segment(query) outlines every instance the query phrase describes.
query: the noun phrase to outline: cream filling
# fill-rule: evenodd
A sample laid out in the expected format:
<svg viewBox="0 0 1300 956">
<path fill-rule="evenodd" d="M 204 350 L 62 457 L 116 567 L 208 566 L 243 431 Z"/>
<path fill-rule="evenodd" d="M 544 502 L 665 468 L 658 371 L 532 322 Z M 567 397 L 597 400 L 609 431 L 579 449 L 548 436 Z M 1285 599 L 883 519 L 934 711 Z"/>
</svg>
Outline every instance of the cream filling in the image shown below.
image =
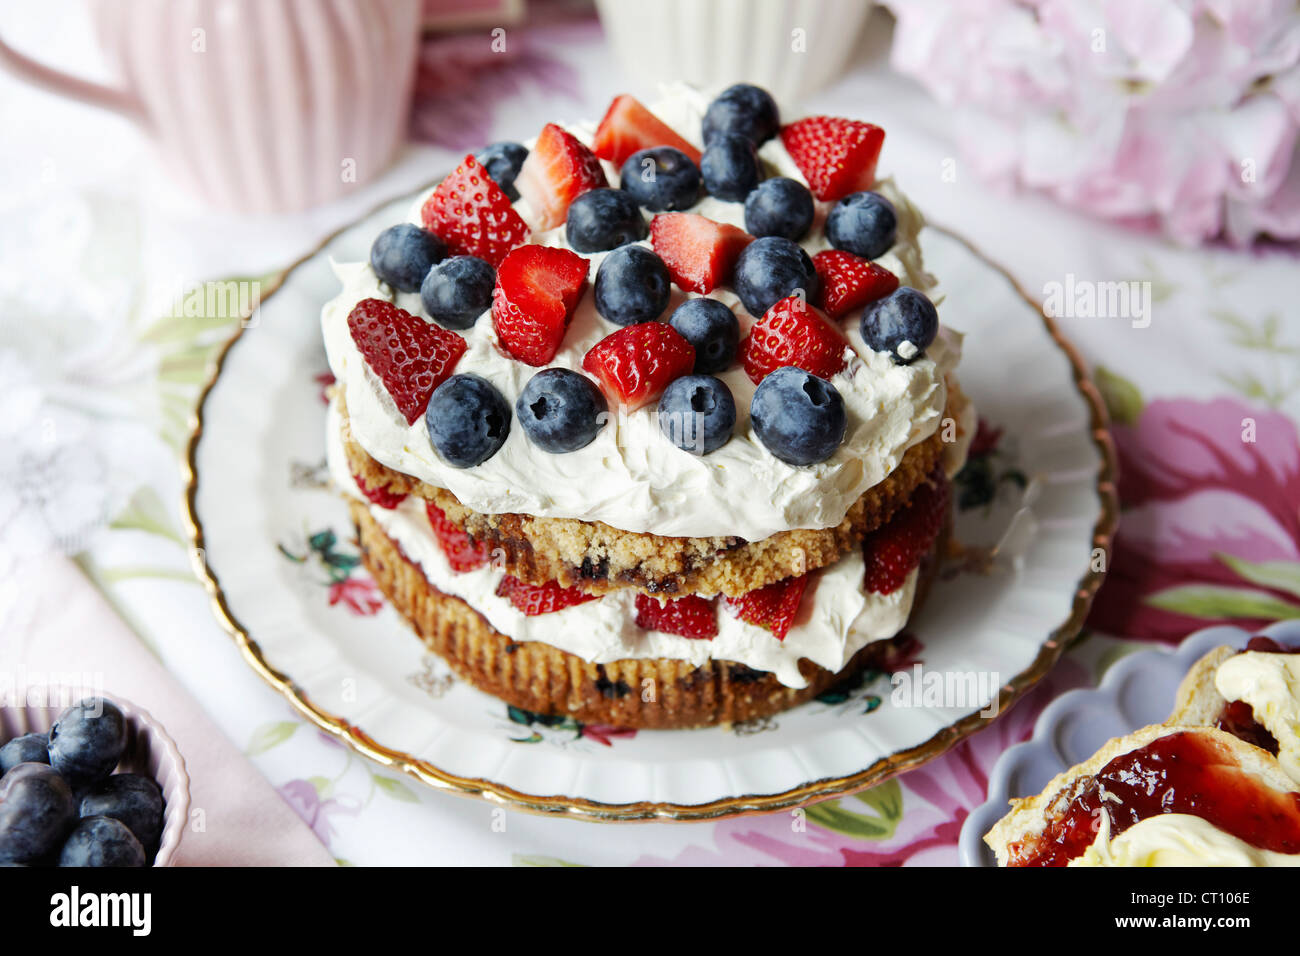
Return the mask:
<svg viewBox="0 0 1300 956">
<path fill-rule="evenodd" d="M 678 536 L 736 536 L 755 541 L 794 528 L 824 528 L 839 525 L 852 503 L 896 468 L 907 450 L 941 427 L 947 395 L 943 377 L 959 363 L 961 335 L 945 328 L 924 356 L 906 367 L 868 348 L 850 320 L 848 366 L 832 380 L 845 400 L 848 422 L 845 440 L 828 461 L 805 467 L 790 466 L 771 455 L 754 434 L 747 412 L 755 387 L 738 365 L 720 375 L 733 393 L 739 415 L 732 440 L 707 456 L 697 457 L 675 448 L 659 430 L 654 403 L 630 413 L 617 409 L 592 444 L 572 453 L 551 456 L 532 445 L 516 422 L 500 451 L 476 468 L 456 469 L 439 460 L 422 419 L 409 426 L 351 341 L 346 319 L 355 303 L 366 297 L 394 298 L 366 263 L 334 264 L 344 290 L 322 309 L 322 327 L 331 369 L 344 391 L 354 436 L 372 457 L 389 467 L 450 491 L 468 507 L 483 513 L 516 513 L 604 522 L 623 530 Z M 490 316 L 486 312 L 464 336 L 468 347 L 454 371 L 480 374 L 500 389 L 511 405 L 537 369 L 509 358 L 500 352 Z M 917 239 L 922 217 L 890 180 L 876 187 L 894 203 L 899 215 L 898 242 L 879 262 L 899 275 L 901 282 L 928 290 L 934 282 L 923 270 Z M 578 370 L 588 349 L 618 327 L 599 317 L 590 290 L 583 297 L 552 366 Z M 691 89 L 677 86 L 654 108 L 658 115 L 693 142 L 708 101 Z M 690 211 L 743 227 L 743 205 L 707 198 Z M 803 179 L 779 141 L 766 143 L 760 153 L 774 173 Z M 824 203 L 804 245 L 810 254 L 826 247 L 822 228 Z M 752 322 L 730 289 L 710 293 L 736 310 L 744 335 Z M 564 246 L 564 227 L 531 236 L 535 242 Z M 412 313 L 422 313 L 418 294 L 397 294 L 394 301 Z M 578 138 L 590 141 L 594 126 L 573 127 Z M 590 254 L 592 282 L 604 253 Z M 423 195 L 411 210 L 411 221 L 418 222 Z M 617 185 L 617 170 L 606 164 L 611 185 Z M 672 309 L 685 298 L 675 289 Z M 527 221 L 530 214 L 522 200 L 519 209 Z"/>
<path fill-rule="evenodd" d="M 1228 701 L 1243 701 L 1251 706 L 1256 721 L 1267 729 L 1279 744 L 1278 761 L 1289 776 L 1300 784 L 1300 655 L 1248 651 L 1229 658 L 1219 665 L 1215 677 L 1216 690 Z"/>
<path fill-rule="evenodd" d="M 1140 821 L 1111 840 L 1108 814 L 1102 814 L 1098 836 L 1082 855 L 1069 862 L 1068 866 L 1093 867 L 1101 866 L 1118 867 L 1291 867 L 1300 866 L 1300 855 L 1282 854 L 1257 848 L 1223 831 L 1201 818 L 1190 814 L 1171 813 L 1154 816 Z"/>
</svg>

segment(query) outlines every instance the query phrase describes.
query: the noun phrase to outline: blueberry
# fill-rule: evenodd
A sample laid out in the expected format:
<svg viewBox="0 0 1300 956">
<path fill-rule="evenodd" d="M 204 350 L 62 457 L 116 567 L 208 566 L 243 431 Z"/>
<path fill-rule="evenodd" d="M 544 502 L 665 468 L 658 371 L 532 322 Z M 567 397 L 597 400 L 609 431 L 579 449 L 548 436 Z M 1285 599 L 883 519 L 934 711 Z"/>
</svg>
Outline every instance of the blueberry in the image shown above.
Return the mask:
<svg viewBox="0 0 1300 956">
<path fill-rule="evenodd" d="M 660 146 L 641 150 L 628 157 L 620 171 L 620 186 L 634 198 L 637 203 L 652 211 L 685 210 L 698 202 L 701 186 L 701 172 L 687 155 L 672 147 Z"/>
<path fill-rule="evenodd" d="M 807 187 L 792 178 L 777 177 L 763 181 L 745 200 L 744 219 L 746 231 L 757 237 L 777 236 L 797 241 L 805 236 L 813 221 L 815 210 L 813 197 Z"/>
<path fill-rule="evenodd" d="M 405 292 L 416 292 L 432 266 L 446 256 L 446 247 L 442 240 L 432 233 L 410 223 L 400 223 L 382 231 L 371 246 L 370 263 L 376 275 L 395 289 Z"/>
<path fill-rule="evenodd" d="M 709 194 L 717 198 L 728 201 L 743 201 L 757 186 L 761 177 L 761 168 L 752 142 L 740 134 L 721 132 L 714 136 L 704 151 L 700 168 L 704 185 Z"/>
<path fill-rule="evenodd" d="M 755 432 L 762 443 L 775 457 L 793 465 L 807 465 L 826 460 L 833 454 L 843 439 L 848 424 L 843 398 L 831 383 L 794 366 L 784 366 L 768 374 L 757 387 L 751 402 L 750 415 Z"/>
<path fill-rule="evenodd" d="M 877 192 L 863 191 L 845 196 L 832 206 L 827 216 L 825 229 L 827 239 L 833 247 L 867 259 L 875 259 L 884 254 L 894 244 L 897 232 L 897 215 L 893 205 Z"/>
<path fill-rule="evenodd" d="M 528 155 L 528 150 L 517 142 L 503 141 L 491 144 L 479 152 L 475 158 L 484 168 L 488 175 L 505 193 L 512 203 L 520 198 L 514 183 L 524 161 Z"/>
<path fill-rule="evenodd" d="M 40 763 L 21 763 L 9 770 L 0 781 L 0 861 L 26 863 L 41 860 L 58 849 L 65 835 L 76 821 L 76 805 L 69 782 L 51 767 Z"/>
<path fill-rule="evenodd" d="M 749 313 L 756 318 L 761 317 L 772 304 L 801 290 L 808 299 L 813 299 L 819 288 L 819 280 L 811 259 L 798 244 L 786 238 L 771 236 L 754 240 L 740 255 L 735 270 L 734 289 Z"/>
<path fill-rule="evenodd" d="M 108 816 L 90 816 L 82 819 L 68 837 L 61 850 L 58 861 L 59 867 L 145 867 L 147 858 L 144 849 L 138 839 L 123 822 Z"/>
<path fill-rule="evenodd" d="M 709 106 L 704 117 L 702 128 L 704 143 L 710 143 L 715 134 L 722 132 L 735 133 L 746 137 L 757 147 L 777 134 L 780 127 L 777 106 L 771 95 L 759 87 L 747 84 L 736 84 L 723 91 Z"/>
<path fill-rule="evenodd" d="M 724 382 L 710 375 L 690 375 L 677 378 L 670 383 L 659 400 L 658 415 L 660 429 L 676 447 L 698 456 L 710 453 L 725 444 L 730 438 L 736 422 L 736 409 L 732 394 Z"/>
<path fill-rule="evenodd" d="M 479 317 L 491 306 L 496 270 L 487 262 L 474 256 L 455 256 L 441 262 L 429 270 L 420 288 L 421 300 L 426 313 L 438 324 L 448 329 L 463 330 L 471 328 Z"/>
<path fill-rule="evenodd" d="M 95 782 L 109 775 L 117 765 L 125 749 L 127 731 L 125 718 L 117 706 L 104 698 L 88 698 L 62 711 L 49 733 L 49 758 L 51 766 L 66 778 L 74 788 Z"/>
<path fill-rule="evenodd" d="M 454 467 L 468 468 L 479 464 L 493 456 L 505 441 L 510 431 L 511 415 L 508 401 L 492 384 L 482 377 L 466 373 L 452 376 L 438 386 L 430 398 L 425 417 L 431 442 L 443 460 Z"/>
<path fill-rule="evenodd" d="M 704 296 L 689 299 L 675 310 L 670 318 L 670 325 L 694 347 L 696 357 L 693 371 L 698 374 L 710 374 L 724 370 L 732 364 L 737 353 L 739 338 L 739 324 L 732 310 L 720 301 Z"/>
<path fill-rule="evenodd" d="M 572 202 L 567 213 L 566 238 L 569 245 L 576 252 L 588 253 L 608 250 L 646 238 L 648 231 L 647 224 L 639 206 L 630 193 L 610 188 L 598 188 L 583 193 Z"/>
<path fill-rule="evenodd" d="M 20 763 L 29 762 L 49 764 L 47 735 L 38 733 L 31 733 L 14 738 L 0 748 L 0 775 Z"/>
<path fill-rule="evenodd" d="M 866 344 L 875 351 L 892 353 L 896 364 L 909 364 L 923 353 L 935 339 L 939 324 L 936 307 L 924 294 L 911 287 L 902 286 L 886 297 L 870 303 L 865 307 L 860 326 L 860 332 Z"/>
<path fill-rule="evenodd" d="M 671 293 L 671 278 L 662 260 L 651 250 L 639 245 L 620 246 L 606 256 L 598 269 L 594 289 L 594 301 L 597 312 L 606 319 L 619 325 L 626 326 L 654 320 L 667 308 Z"/>
<path fill-rule="evenodd" d="M 148 853 L 157 849 L 163 826 L 164 802 L 160 787 L 154 779 L 137 774 L 123 773 L 110 776 L 90 789 L 79 801 L 80 817 L 105 816 L 119 820 L 128 827 Z"/>
<path fill-rule="evenodd" d="M 578 372 L 561 368 L 548 368 L 537 373 L 529 381 L 516 401 L 515 412 L 526 434 L 533 443 L 546 452 L 558 454 L 574 451 L 589 444 L 604 425 L 607 403 L 600 389 L 589 379 Z"/>
</svg>

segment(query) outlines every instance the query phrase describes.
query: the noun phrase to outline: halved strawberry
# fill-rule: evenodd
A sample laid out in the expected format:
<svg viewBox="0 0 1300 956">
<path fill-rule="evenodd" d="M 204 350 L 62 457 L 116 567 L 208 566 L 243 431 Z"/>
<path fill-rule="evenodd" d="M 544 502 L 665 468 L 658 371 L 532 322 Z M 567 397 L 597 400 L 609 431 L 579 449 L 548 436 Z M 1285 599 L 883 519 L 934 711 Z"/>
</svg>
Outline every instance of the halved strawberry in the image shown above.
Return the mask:
<svg viewBox="0 0 1300 956">
<path fill-rule="evenodd" d="M 449 255 L 475 255 L 497 266 L 509 250 L 527 239 L 529 232 L 528 226 L 514 209 L 509 199 L 472 155 L 466 156 L 459 166 L 437 186 L 422 208 L 421 217 L 426 228 L 440 237 L 447 244 Z"/>
<path fill-rule="evenodd" d="M 635 621 L 639 627 L 696 639 L 711 639 L 717 635 L 717 623 L 715 602 L 696 595 L 690 595 L 661 602 L 658 598 L 638 592 L 635 599 L 636 614 Z"/>
<path fill-rule="evenodd" d="M 888 295 L 899 287 L 899 279 L 891 271 L 875 263 L 841 250 L 829 249 L 813 255 L 812 260 L 820 280 L 819 302 L 829 315 L 837 318 L 852 310 Z"/>
<path fill-rule="evenodd" d="M 596 131 L 592 147 L 596 156 L 621 167 L 627 158 L 639 150 L 661 145 L 675 148 L 689 156 L 698 167 L 702 157 L 701 152 L 655 115 L 635 98 L 625 93 L 614 98 Z"/>
<path fill-rule="evenodd" d="M 528 584 L 510 575 L 505 575 L 496 589 L 496 595 L 509 599 L 510 603 L 529 617 L 552 612 L 597 599 L 598 595 L 589 594 L 576 588 L 564 588 L 554 581 L 549 581 L 540 586 Z"/>
<path fill-rule="evenodd" d="M 737 598 L 726 598 L 727 604 L 733 608 L 740 619 L 769 630 L 779 641 L 784 639 L 798 612 L 800 603 L 808 582 L 808 574 L 789 578 L 749 592 Z"/>
<path fill-rule="evenodd" d="M 607 395 L 634 410 L 658 398 L 673 380 L 692 371 L 695 359 L 695 350 L 687 340 L 667 324 L 656 322 L 645 322 L 620 329 L 595 344 L 584 356 L 582 367 L 600 381 Z"/>
<path fill-rule="evenodd" d="M 868 536 L 862 545 L 865 563 L 864 587 L 869 591 L 882 594 L 892 593 L 905 582 L 908 575 L 934 543 L 946 520 L 951 487 L 942 469 L 937 469 L 926 482 L 916 489 L 907 507 L 892 517 L 888 523 Z"/>
<path fill-rule="evenodd" d="M 512 357 L 529 365 L 540 366 L 550 361 L 558 350 L 586 283 L 589 260 L 566 249 L 529 244 L 515 249 L 507 255 L 498 268 L 493 295 L 492 315 L 494 326 L 501 344 Z"/>
<path fill-rule="evenodd" d="M 543 129 L 536 143 L 525 160 L 515 181 L 515 186 L 521 197 L 527 200 L 535 218 L 535 225 L 538 230 L 552 229 L 565 221 L 569 206 L 576 197 L 590 189 L 608 186 L 607 179 L 598 159 L 584 144 L 556 124 L 549 123 Z"/>
<path fill-rule="evenodd" d="M 740 347 L 741 359 L 747 374 L 756 385 L 777 368 L 792 365 L 828 380 L 846 366 L 844 351 L 850 344 L 841 331 L 820 311 L 798 296 L 789 296 L 773 304 L 755 325 Z"/>
<path fill-rule="evenodd" d="M 376 488 L 369 487 L 360 476 L 353 474 L 353 479 L 359 491 L 372 503 L 388 510 L 394 509 L 408 496 L 404 493 L 396 493 L 382 487 Z"/>
<path fill-rule="evenodd" d="M 812 116 L 782 127 L 781 137 L 786 150 L 807 181 L 812 192 L 821 201 L 834 201 L 854 192 L 871 189 L 875 182 L 875 170 L 885 135 L 883 129 L 870 123 L 828 116 Z"/>
<path fill-rule="evenodd" d="M 488 563 L 490 555 L 486 544 L 473 542 L 465 531 L 449 519 L 443 510 L 433 502 L 426 500 L 426 512 L 434 534 L 451 568 L 457 572 L 471 571 L 484 566 Z"/>
<path fill-rule="evenodd" d="M 432 393 L 451 373 L 467 346 L 462 336 L 432 324 L 383 299 L 369 298 L 357 303 L 348 316 L 348 326 L 353 340 L 366 362 L 379 378 L 409 424 L 413 424 L 424 412 Z"/>
<path fill-rule="evenodd" d="M 729 283 L 737 260 L 744 249 L 755 238 L 736 226 L 716 222 L 701 215 L 688 213 L 667 213 L 654 216 L 650 228 L 652 246 L 664 263 L 673 279 L 681 289 L 701 293 L 708 293 L 718 286 Z"/>
</svg>

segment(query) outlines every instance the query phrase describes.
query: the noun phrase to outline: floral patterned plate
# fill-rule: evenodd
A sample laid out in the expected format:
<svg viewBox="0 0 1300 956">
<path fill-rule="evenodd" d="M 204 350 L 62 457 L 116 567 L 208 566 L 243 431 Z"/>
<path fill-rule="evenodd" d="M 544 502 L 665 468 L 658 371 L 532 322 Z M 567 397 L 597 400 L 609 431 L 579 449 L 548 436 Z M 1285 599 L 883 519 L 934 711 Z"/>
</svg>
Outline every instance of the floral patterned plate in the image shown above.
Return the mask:
<svg viewBox="0 0 1300 956">
<path fill-rule="evenodd" d="M 1287 646 L 1300 646 L 1300 621 L 1285 621 L 1255 632 L 1232 626 L 1207 627 L 1188 636 L 1175 650 L 1151 649 L 1126 656 L 1107 671 L 1099 687 L 1075 689 L 1060 696 L 1040 713 L 1031 738 L 1006 750 L 995 763 L 989 777 L 988 800 L 969 814 L 959 836 L 959 857 L 963 866 L 996 867 L 995 854 L 983 843 L 983 837 L 1007 811 L 1010 799 L 1039 792 L 1054 776 L 1092 756 L 1107 741 L 1147 725 L 1164 722 L 1172 711 L 1179 683 L 1199 658 L 1221 644 L 1242 648 L 1251 637 L 1259 633 Z"/>
<path fill-rule="evenodd" d="M 317 318 L 321 305 L 338 291 L 329 260 L 362 260 L 375 233 L 402 216 L 410 201 L 402 198 L 346 229 L 298 264 L 223 353 L 199 407 L 188 455 L 188 510 L 197 569 L 212 595 L 216 613 L 252 667 L 316 724 L 370 757 L 438 788 L 486 797 L 518 808 L 595 819 L 703 819 L 798 805 L 819 797 L 861 789 L 932 758 L 986 723 L 981 702 L 958 694 L 939 706 L 916 706 L 917 698 L 893 695 L 890 673 L 868 672 L 858 684 L 771 719 L 725 729 L 637 732 L 520 711 L 459 682 L 440 659 L 430 655 L 385 602 L 361 566 L 344 502 L 325 484 L 322 383 L 329 380 Z M 922 241 L 928 267 L 942 278 L 944 322 L 969 334 L 960 378 L 983 415 L 983 430 L 959 484 L 959 535 L 969 559 L 947 570 L 887 667 L 969 675 L 997 691 L 1003 710 L 1042 676 L 1077 632 L 1101 579 L 1116 519 L 1114 458 L 1101 401 L 1072 350 L 1010 279 L 955 236 L 931 228 Z"/>
</svg>

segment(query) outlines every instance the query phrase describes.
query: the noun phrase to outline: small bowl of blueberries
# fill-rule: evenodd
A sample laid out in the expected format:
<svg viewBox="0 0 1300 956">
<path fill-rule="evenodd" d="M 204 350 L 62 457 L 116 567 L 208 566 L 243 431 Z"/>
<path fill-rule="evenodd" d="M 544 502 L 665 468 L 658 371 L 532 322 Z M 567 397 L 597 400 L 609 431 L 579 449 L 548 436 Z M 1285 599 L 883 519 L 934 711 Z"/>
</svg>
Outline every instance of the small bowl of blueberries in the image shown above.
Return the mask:
<svg viewBox="0 0 1300 956">
<path fill-rule="evenodd" d="M 118 697 L 89 696 L 61 709 L 58 703 L 32 703 L 33 699 L 64 701 L 76 698 L 53 687 L 16 698 L 21 703 L 0 708 L 0 866 L 135 867 L 171 865 L 189 815 L 189 781 L 184 761 L 170 737 L 146 711 Z"/>
</svg>

